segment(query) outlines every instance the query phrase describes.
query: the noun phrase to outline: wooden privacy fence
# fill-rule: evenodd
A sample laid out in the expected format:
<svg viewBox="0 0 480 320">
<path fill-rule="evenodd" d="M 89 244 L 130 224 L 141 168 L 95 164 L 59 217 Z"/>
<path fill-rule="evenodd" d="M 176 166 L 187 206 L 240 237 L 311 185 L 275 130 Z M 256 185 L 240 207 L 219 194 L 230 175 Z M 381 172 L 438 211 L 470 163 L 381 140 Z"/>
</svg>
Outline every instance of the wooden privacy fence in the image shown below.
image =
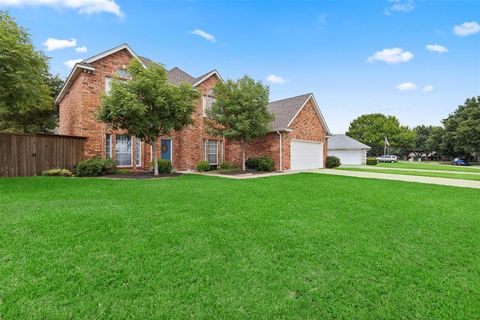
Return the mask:
<svg viewBox="0 0 480 320">
<path fill-rule="evenodd" d="M 39 175 L 45 170 L 54 169 L 66 169 L 73 170 L 73 166 L 79 161 L 83 159 L 84 142 L 86 138 L 82 137 L 42 134 L 22 134 L 0 133 L 0 177 L 32 176 Z"/>
</svg>

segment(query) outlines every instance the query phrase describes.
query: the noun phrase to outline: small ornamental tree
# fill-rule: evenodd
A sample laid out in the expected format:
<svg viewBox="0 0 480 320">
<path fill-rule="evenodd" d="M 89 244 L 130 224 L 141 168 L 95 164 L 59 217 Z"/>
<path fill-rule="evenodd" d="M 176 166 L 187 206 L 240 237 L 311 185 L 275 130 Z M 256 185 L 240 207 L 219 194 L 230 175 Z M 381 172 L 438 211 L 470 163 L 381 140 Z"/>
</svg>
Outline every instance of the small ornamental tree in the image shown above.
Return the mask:
<svg viewBox="0 0 480 320">
<path fill-rule="evenodd" d="M 242 162 L 242 170 L 245 171 L 245 144 L 253 139 L 264 136 L 268 131 L 268 125 L 274 118 L 273 114 L 268 111 L 269 93 L 269 88 L 261 83 L 254 80 L 247 76 L 235 81 L 229 80 L 225 82 L 218 82 L 215 87 L 214 92 L 216 99 L 208 113 L 207 125 L 211 134 L 217 136 L 222 136 L 231 140 L 238 141 L 240 145 Z"/>
<path fill-rule="evenodd" d="M 158 165 L 156 147 L 156 142 L 160 136 L 166 135 L 172 130 L 179 130 L 193 122 L 192 114 L 195 109 L 195 102 L 199 95 L 198 91 L 189 84 L 185 83 L 178 86 L 170 84 L 167 80 L 167 72 L 163 67 L 157 64 L 151 64 L 146 68 L 135 58 L 130 64 L 127 69 L 131 77 L 128 81 L 123 81 L 113 78 L 110 93 L 102 97 L 102 104 L 98 114 L 98 119 L 109 124 L 115 129 L 121 129 L 152 146 L 153 153 L 154 175 L 158 176 Z"/>
</svg>

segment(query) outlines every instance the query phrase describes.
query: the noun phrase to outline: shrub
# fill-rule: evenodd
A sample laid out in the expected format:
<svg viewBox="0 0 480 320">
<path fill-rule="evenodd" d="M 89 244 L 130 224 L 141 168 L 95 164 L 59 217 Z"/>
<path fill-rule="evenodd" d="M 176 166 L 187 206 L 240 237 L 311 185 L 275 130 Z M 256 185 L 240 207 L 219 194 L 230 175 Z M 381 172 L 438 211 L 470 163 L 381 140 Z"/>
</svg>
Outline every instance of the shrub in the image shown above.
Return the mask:
<svg viewBox="0 0 480 320">
<path fill-rule="evenodd" d="M 199 161 L 197 164 L 197 170 L 200 171 L 209 171 L 210 169 L 210 164 L 206 161 Z"/>
<path fill-rule="evenodd" d="M 368 165 L 377 165 L 378 163 L 378 162 L 377 158 L 373 157 L 368 157 L 366 163 Z"/>
<path fill-rule="evenodd" d="M 251 158 L 247 159 L 245 164 L 247 169 L 250 169 L 262 171 L 273 171 L 274 169 L 274 162 L 271 158 L 267 157 L 258 157 L 254 158 Z"/>
<path fill-rule="evenodd" d="M 72 172 L 66 169 L 52 169 L 50 170 L 46 170 L 42 172 L 42 176 L 55 176 L 70 177 L 73 175 Z"/>
<path fill-rule="evenodd" d="M 173 167 L 171 162 L 172 161 L 163 159 L 159 159 L 157 160 L 158 166 L 158 171 L 160 174 L 163 173 L 170 173 L 173 171 Z M 152 172 L 154 171 L 153 164 L 154 163 L 153 160 L 150 164 L 150 171 Z"/>
<path fill-rule="evenodd" d="M 257 169 L 260 171 L 274 171 L 275 165 L 273 159 L 272 159 L 268 157 L 259 157 L 257 161 L 258 165 L 257 164 Z"/>
<path fill-rule="evenodd" d="M 107 174 L 112 174 L 116 171 L 116 166 L 115 162 L 111 159 L 103 159 L 99 157 L 93 157 L 86 160 L 80 162 L 76 164 L 75 169 L 75 175 L 80 177 L 93 176 L 97 176 Z"/>
<path fill-rule="evenodd" d="M 240 168 L 236 165 L 227 161 L 223 161 L 218 167 L 218 169 L 222 170 L 226 170 L 236 169 Z"/>
<path fill-rule="evenodd" d="M 245 163 L 246 168 L 249 169 L 258 169 L 258 158 L 248 158 Z"/>
<path fill-rule="evenodd" d="M 326 167 L 331 169 L 334 168 L 339 167 L 341 164 L 341 162 L 339 158 L 335 156 L 328 156 L 326 160 Z"/>
</svg>

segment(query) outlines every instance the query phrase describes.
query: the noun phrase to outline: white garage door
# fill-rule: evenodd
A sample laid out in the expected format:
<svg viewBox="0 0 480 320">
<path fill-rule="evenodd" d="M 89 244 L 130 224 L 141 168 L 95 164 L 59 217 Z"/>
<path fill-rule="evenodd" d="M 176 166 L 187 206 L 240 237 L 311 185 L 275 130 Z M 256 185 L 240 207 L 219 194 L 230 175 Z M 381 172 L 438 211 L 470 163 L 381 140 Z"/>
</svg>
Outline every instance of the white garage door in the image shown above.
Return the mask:
<svg viewBox="0 0 480 320">
<path fill-rule="evenodd" d="M 332 151 L 328 151 L 328 155 L 337 156 L 340 160 L 341 164 L 348 165 L 359 165 L 363 164 L 365 155 L 365 151 L 361 150 L 330 150 Z"/>
<path fill-rule="evenodd" d="M 291 140 L 291 170 L 315 169 L 319 168 L 323 168 L 323 144 L 319 142 L 311 142 Z"/>
</svg>

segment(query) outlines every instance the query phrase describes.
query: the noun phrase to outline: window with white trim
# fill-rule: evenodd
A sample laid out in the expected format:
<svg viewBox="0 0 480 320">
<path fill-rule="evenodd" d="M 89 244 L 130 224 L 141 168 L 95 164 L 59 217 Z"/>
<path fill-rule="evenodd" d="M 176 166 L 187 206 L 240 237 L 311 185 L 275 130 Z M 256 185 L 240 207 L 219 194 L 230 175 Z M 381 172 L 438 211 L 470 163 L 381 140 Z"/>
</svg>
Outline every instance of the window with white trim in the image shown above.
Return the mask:
<svg viewBox="0 0 480 320">
<path fill-rule="evenodd" d="M 105 156 L 107 159 L 111 159 L 112 155 L 112 150 L 111 150 L 112 145 L 111 134 L 106 134 L 105 139 Z"/>
<path fill-rule="evenodd" d="M 135 155 L 136 162 L 136 166 L 141 166 L 141 140 L 137 138 L 136 139 L 136 157 Z"/>
<path fill-rule="evenodd" d="M 115 150 L 116 160 L 117 166 L 132 166 L 132 152 L 131 137 L 127 135 L 116 135 L 115 138 Z"/>
<path fill-rule="evenodd" d="M 120 69 L 115 72 L 115 75 L 123 80 L 130 80 L 132 78 L 129 72 L 125 69 Z"/>
<path fill-rule="evenodd" d="M 209 163 L 211 165 L 217 165 L 218 163 L 218 141 L 216 140 L 208 140 L 207 143 L 207 154 L 206 152 L 207 159 L 206 159 Z"/>
<path fill-rule="evenodd" d="M 112 78 L 111 76 L 106 76 L 105 79 L 105 94 L 107 95 L 109 94 L 111 90 L 111 86 Z"/>
<path fill-rule="evenodd" d="M 202 97 L 202 102 L 203 116 L 207 116 L 208 109 L 209 110 L 210 110 L 212 106 L 216 101 L 213 90 L 211 88 L 206 95 Z"/>
</svg>

